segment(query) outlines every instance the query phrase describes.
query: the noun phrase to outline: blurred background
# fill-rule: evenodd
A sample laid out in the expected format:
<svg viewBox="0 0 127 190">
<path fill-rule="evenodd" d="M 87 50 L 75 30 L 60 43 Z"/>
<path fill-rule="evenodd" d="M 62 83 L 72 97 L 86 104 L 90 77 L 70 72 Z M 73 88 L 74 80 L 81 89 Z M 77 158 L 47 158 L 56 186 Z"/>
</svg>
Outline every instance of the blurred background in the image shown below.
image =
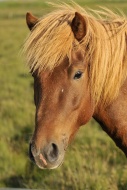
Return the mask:
<svg viewBox="0 0 127 190">
<path fill-rule="evenodd" d="M 29 11 L 39 17 L 46 13 L 51 11 L 53 8 L 46 4 L 46 1 L 40 0 L 0 0 L 0 187 L 29 188 L 35 189 L 56 190 L 105 190 L 109 189 L 114 190 L 127 190 L 127 162 L 123 153 L 117 148 L 112 140 L 102 130 L 94 120 L 92 120 L 85 126 L 81 127 L 75 139 L 71 144 L 66 153 L 64 164 L 59 168 L 54 170 L 41 170 L 30 161 L 28 157 L 28 146 L 34 127 L 34 117 L 35 109 L 33 101 L 33 80 L 20 53 L 25 39 L 29 33 L 29 31 L 26 25 L 25 16 L 26 12 Z M 114 10 L 120 9 L 127 15 L 127 0 L 101 0 L 103 1 L 95 0 L 76 0 L 81 6 L 99 9 L 98 6 L 105 6 Z M 63 1 L 67 3 L 71 1 Z"/>
</svg>

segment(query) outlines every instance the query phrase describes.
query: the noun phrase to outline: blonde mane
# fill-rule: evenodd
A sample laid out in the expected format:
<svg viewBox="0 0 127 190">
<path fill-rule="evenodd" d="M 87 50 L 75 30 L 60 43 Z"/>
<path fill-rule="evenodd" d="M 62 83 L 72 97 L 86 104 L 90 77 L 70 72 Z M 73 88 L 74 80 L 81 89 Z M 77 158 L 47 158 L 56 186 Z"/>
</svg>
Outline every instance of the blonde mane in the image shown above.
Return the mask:
<svg viewBox="0 0 127 190">
<path fill-rule="evenodd" d="M 124 15 L 122 18 L 111 11 L 106 9 L 102 11 L 95 11 L 87 12 L 77 4 L 70 6 L 65 4 L 59 6 L 59 9 L 41 18 L 28 37 L 24 45 L 24 51 L 29 67 L 32 72 L 37 69 L 40 71 L 47 69 L 53 70 L 57 66 L 61 63 L 66 56 L 70 59 L 72 49 L 76 51 L 76 49 L 81 48 L 84 52 L 86 61 L 90 63 L 89 79 L 89 83 L 93 99 L 97 104 L 99 101 L 103 104 L 109 104 L 113 99 L 117 97 L 121 86 L 125 80 L 127 76 L 127 49 L 126 44 L 127 36 L 127 21 Z M 87 31 L 86 35 L 82 41 L 78 42 L 75 38 L 71 29 L 70 24 L 73 18 L 74 18 L 75 12 L 79 12 L 84 18 L 86 22 L 87 27 Z"/>
</svg>

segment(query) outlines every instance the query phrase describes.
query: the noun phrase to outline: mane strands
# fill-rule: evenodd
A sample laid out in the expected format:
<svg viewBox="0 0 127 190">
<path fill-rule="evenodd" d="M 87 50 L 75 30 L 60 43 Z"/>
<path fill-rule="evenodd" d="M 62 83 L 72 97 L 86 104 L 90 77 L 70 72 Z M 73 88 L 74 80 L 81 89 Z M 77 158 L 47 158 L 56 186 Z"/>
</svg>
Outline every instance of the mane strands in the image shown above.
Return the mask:
<svg viewBox="0 0 127 190">
<path fill-rule="evenodd" d="M 58 11 L 49 14 L 42 18 L 37 24 L 31 33 L 25 44 L 24 48 L 24 52 L 26 52 L 27 62 L 31 70 L 35 71 L 33 70 L 39 69 L 40 71 L 47 68 L 51 70 L 52 70 L 64 59 L 66 55 L 68 55 L 72 48 L 73 40 L 74 42 L 74 37 L 70 27 L 69 20 L 71 21 L 74 16 L 74 13 L 69 15 L 67 11 Z M 33 55 L 35 56 L 33 58 L 32 54 Z"/>
<path fill-rule="evenodd" d="M 40 71 L 47 69 L 51 71 L 62 62 L 66 56 L 70 60 L 71 55 L 71 51 L 79 48 L 84 51 L 85 57 L 85 61 L 89 63 L 90 67 L 89 76 L 89 85 L 91 90 L 91 94 L 96 104 L 100 101 L 101 103 L 106 105 L 110 103 L 111 101 L 117 97 L 120 88 L 127 76 L 127 43 L 126 45 L 127 37 L 127 20 L 124 16 L 122 18 L 111 11 L 107 9 L 100 11 L 92 11 L 88 12 L 86 11 L 78 5 L 75 4 L 71 6 L 65 4 L 57 7 L 61 10 L 57 10 L 43 17 L 37 24 L 27 39 L 24 45 L 24 51 L 30 70 L 34 72 L 37 68 Z M 87 27 L 86 35 L 83 40 L 79 42 L 75 39 L 72 31 L 70 25 L 72 20 L 74 16 L 77 11 L 83 16 L 86 22 Z"/>
</svg>

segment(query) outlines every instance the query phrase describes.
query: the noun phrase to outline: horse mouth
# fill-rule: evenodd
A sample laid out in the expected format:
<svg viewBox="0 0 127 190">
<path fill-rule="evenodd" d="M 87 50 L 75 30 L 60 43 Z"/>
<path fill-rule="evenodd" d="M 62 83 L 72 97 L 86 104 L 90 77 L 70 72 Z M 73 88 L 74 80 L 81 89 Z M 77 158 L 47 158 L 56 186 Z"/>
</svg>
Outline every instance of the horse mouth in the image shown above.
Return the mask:
<svg viewBox="0 0 127 190">
<path fill-rule="evenodd" d="M 58 160 L 57 160 L 52 163 L 48 162 L 45 157 L 41 154 L 40 155 L 34 158 L 34 161 L 37 166 L 41 169 L 53 169 L 57 168 L 61 165 L 62 165 L 64 158 L 64 156 L 60 155 L 62 156 L 59 156 Z"/>
</svg>

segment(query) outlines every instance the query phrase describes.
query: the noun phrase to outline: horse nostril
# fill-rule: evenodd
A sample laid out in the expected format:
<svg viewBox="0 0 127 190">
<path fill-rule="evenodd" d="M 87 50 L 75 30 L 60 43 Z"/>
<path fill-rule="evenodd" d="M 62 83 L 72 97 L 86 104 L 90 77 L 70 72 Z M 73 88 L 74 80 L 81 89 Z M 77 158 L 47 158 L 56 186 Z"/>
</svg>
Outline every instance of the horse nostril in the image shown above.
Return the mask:
<svg viewBox="0 0 127 190">
<path fill-rule="evenodd" d="M 56 158 L 58 155 L 58 149 L 56 144 L 53 143 L 51 144 L 52 148 L 50 154 L 53 158 Z"/>
<path fill-rule="evenodd" d="M 32 144 L 30 142 L 29 149 L 29 156 L 32 161 L 35 162 L 35 161 L 32 151 Z"/>
<path fill-rule="evenodd" d="M 59 153 L 59 151 L 57 145 L 53 143 L 51 143 L 47 150 L 46 152 L 45 150 L 45 156 L 47 160 L 51 163 L 57 160 Z"/>
</svg>

